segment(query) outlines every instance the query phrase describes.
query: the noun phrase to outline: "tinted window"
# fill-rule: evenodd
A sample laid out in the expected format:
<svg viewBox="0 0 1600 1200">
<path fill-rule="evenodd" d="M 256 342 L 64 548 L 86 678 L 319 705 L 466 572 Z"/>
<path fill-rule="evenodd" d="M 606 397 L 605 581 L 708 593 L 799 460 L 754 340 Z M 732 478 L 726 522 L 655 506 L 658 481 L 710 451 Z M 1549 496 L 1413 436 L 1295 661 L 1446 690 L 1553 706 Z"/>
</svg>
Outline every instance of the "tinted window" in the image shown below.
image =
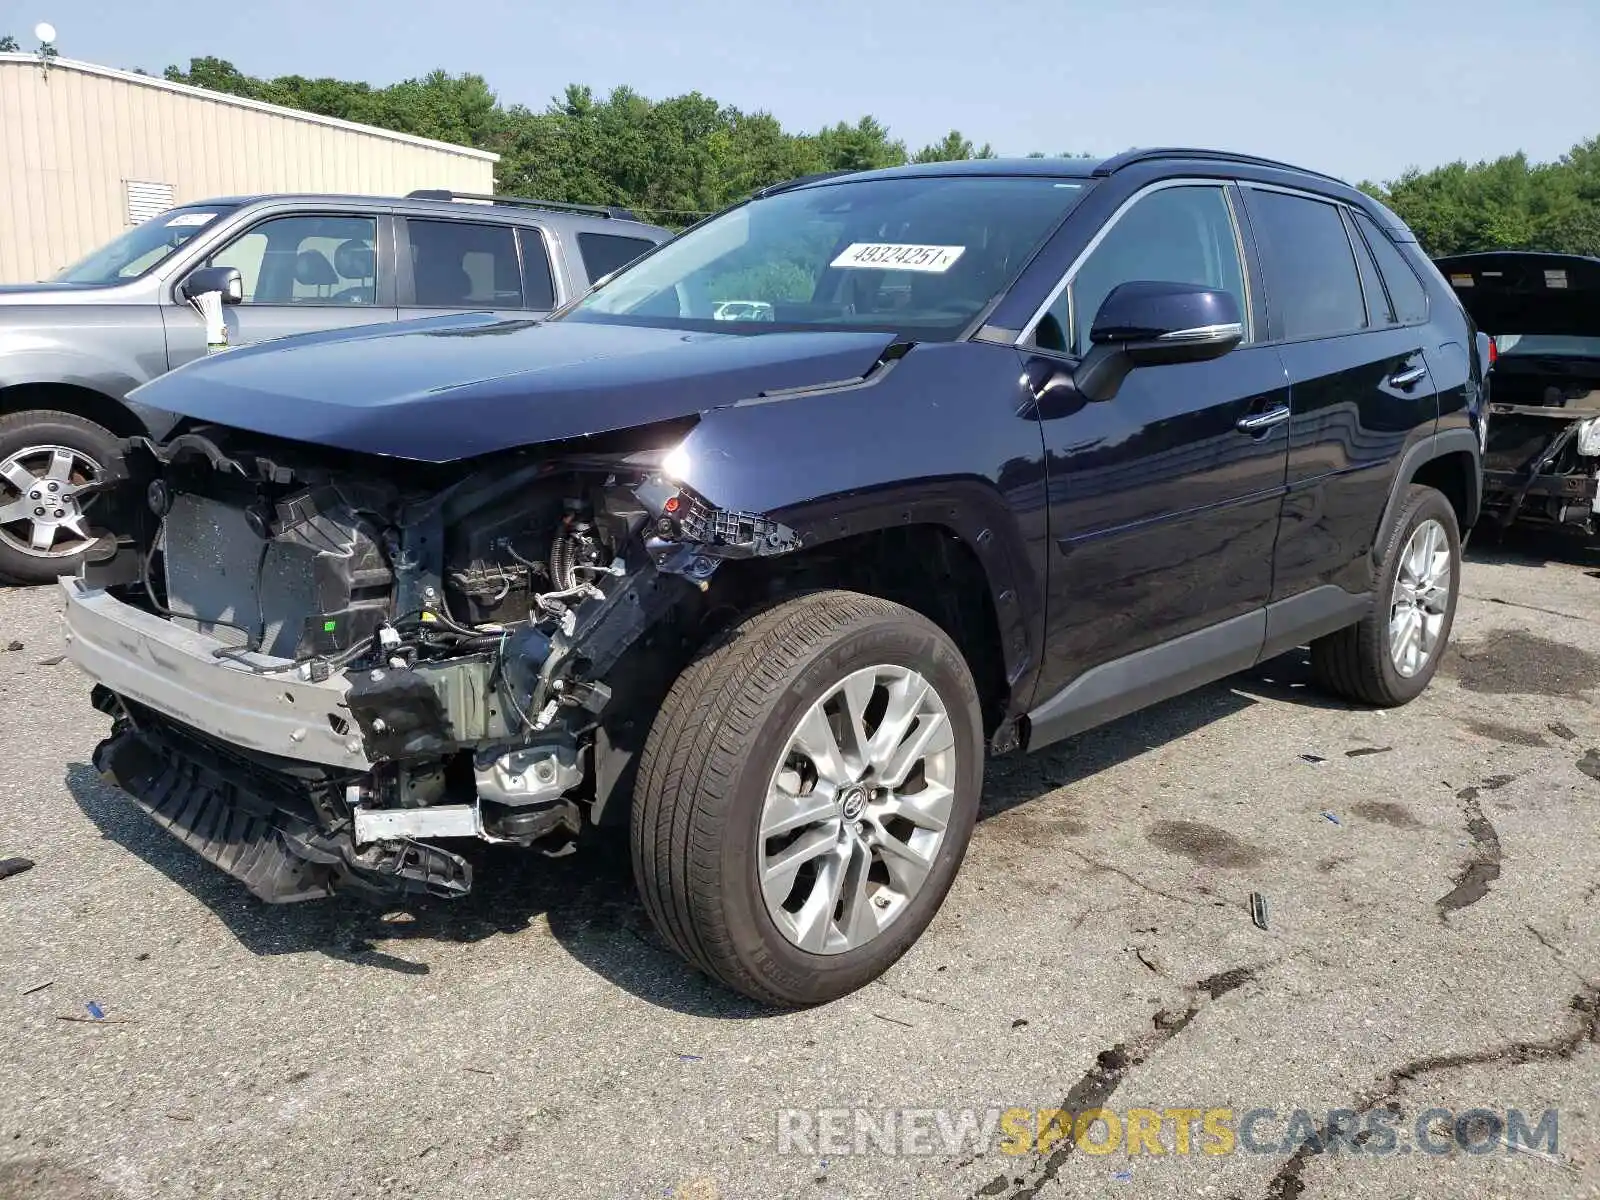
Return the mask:
<svg viewBox="0 0 1600 1200">
<path fill-rule="evenodd" d="M 509 227 L 454 221 L 407 220 L 416 305 L 426 307 L 487 308 L 522 308 L 524 293 L 514 231 Z"/>
<path fill-rule="evenodd" d="M 1426 321 L 1428 316 L 1428 301 L 1424 287 L 1402 253 L 1377 224 L 1363 214 L 1357 213 L 1356 218 L 1359 227 L 1376 258 L 1399 321 L 1406 324 Z"/>
<path fill-rule="evenodd" d="M 1268 301 L 1275 314 L 1279 335 L 1288 338 L 1334 335 L 1362 329 L 1366 324 L 1366 315 L 1355 259 L 1339 210 L 1332 204 L 1277 192 L 1254 190 L 1250 194 L 1253 225 L 1265 244 Z"/>
<path fill-rule="evenodd" d="M 744 333 L 787 328 L 874 329 L 922 340 L 953 339 L 1016 278 L 1041 242 L 1079 200 L 1083 183 L 1045 177 L 923 177 L 830 182 L 786 191 L 744 204 L 697 226 L 623 270 L 569 311 L 563 319 L 714 330 L 743 327 Z"/>
<path fill-rule="evenodd" d="M 587 276 L 591 282 L 596 282 L 638 258 L 653 247 L 654 243 L 643 239 L 596 233 L 579 233 L 578 238 L 580 253 Z"/>
<path fill-rule="evenodd" d="M 1035 341 L 1044 348 L 1067 349 L 1080 355 L 1087 350 L 1094 318 L 1107 295 L 1120 284 L 1135 281 L 1191 283 L 1226 291 L 1235 297 L 1241 317 L 1248 312 L 1241 259 L 1233 220 L 1223 191 L 1218 187 L 1189 186 L 1160 189 L 1142 198 L 1121 216 L 1078 270 L 1070 287 L 1041 322 Z"/>
<path fill-rule="evenodd" d="M 550 261 L 542 233 L 537 229 L 524 227 L 519 230 L 523 259 L 524 284 L 526 293 L 526 308 L 545 311 L 555 308 L 555 293 Z"/>
<path fill-rule="evenodd" d="M 372 305 L 376 297 L 376 219 L 371 217 L 301 215 L 271 219 L 255 225 L 210 257 L 208 265 L 237 267 L 242 275 L 245 304 L 302 305 Z"/>
<path fill-rule="evenodd" d="M 1363 240 L 1358 234 L 1352 237 L 1352 243 L 1356 256 L 1362 287 L 1366 301 L 1369 326 L 1378 327 L 1395 324 L 1395 320 L 1390 302 L 1371 254 Z M 1346 221 L 1353 220 L 1353 214 L 1346 210 Z"/>
</svg>

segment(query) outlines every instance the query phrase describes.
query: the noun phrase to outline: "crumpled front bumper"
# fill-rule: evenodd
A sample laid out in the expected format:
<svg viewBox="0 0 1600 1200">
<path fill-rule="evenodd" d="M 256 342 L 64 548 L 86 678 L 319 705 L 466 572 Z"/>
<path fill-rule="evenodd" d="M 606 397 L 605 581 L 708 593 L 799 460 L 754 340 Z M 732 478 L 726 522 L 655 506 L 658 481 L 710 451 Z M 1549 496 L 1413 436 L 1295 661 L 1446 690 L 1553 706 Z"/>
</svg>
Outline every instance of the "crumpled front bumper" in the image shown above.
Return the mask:
<svg viewBox="0 0 1600 1200">
<path fill-rule="evenodd" d="M 349 684 L 340 675 L 314 683 L 287 660 L 243 652 L 215 638 L 131 606 L 79 579 L 64 578 L 66 655 L 82 672 L 111 691 L 229 745 L 265 754 L 355 771 L 365 771 L 372 766 L 345 699 Z"/>
</svg>

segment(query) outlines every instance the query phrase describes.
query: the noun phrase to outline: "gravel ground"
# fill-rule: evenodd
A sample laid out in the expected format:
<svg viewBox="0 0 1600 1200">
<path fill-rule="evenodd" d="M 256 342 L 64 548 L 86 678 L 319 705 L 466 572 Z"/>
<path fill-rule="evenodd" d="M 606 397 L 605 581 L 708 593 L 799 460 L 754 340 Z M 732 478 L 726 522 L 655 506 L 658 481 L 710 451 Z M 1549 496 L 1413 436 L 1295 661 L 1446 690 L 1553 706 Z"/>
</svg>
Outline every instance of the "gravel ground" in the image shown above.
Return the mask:
<svg viewBox="0 0 1600 1200">
<path fill-rule="evenodd" d="M 0 590 L 0 695 L 9 760 L 0 785 L 0 852 L 38 861 L 0 887 L 0 1197 L 34 1198 L 182 1196 L 831 1197 L 1567 1196 L 1600 1194 L 1600 870 L 1599 556 L 1521 544 L 1472 554 L 1451 657 L 1429 693 L 1403 711 L 1356 710 L 1312 692 L 1301 657 L 1291 656 L 1035 756 L 993 764 L 974 845 L 950 899 L 926 937 L 883 981 L 823 1010 L 771 1015 L 709 986 L 661 948 L 632 894 L 625 858 L 610 850 L 554 861 L 498 857 L 471 899 L 381 916 L 349 902 L 263 907 L 149 823 L 87 764 L 106 725 L 60 652 L 51 591 Z M 961 1111 L 1206 1108 L 1275 1110 L 1253 1130 L 1258 1152 L 1208 1153 L 1197 1128 L 1189 1153 L 1094 1154 L 1095 1141 L 1027 1148 L 1003 1139 L 898 1155 L 814 1117 L 833 1137 L 780 1139 L 780 1109 L 802 1134 L 815 1109 L 862 1108 L 934 1130 Z M 1559 1110 L 1559 1144 L 1521 1152 L 1405 1153 L 1449 1123 L 1430 1109 Z M 1358 1153 L 1295 1149 L 1295 1109 L 1310 1133 L 1339 1108 L 1396 1125 L 1396 1153 L 1367 1132 Z M 1266 897 L 1268 930 L 1251 924 L 1249 893 Z M 1496 1132 L 1481 1113 L 1463 1126 L 1475 1142 Z"/>
</svg>

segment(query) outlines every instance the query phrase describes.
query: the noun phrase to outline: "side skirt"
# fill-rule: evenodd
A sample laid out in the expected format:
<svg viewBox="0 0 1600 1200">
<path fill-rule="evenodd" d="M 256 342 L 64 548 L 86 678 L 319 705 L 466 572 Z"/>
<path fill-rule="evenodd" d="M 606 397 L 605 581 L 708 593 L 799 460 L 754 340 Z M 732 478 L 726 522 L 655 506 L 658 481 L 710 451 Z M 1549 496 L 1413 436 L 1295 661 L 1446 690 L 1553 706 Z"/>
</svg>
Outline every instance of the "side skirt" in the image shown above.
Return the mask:
<svg viewBox="0 0 1600 1200">
<path fill-rule="evenodd" d="M 1360 620 L 1373 602 L 1370 593 L 1354 594 L 1332 585 L 1324 585 L 1253 611 L 1092 668 L 1029 713 L 1028 750 L 1036 749 L 1210 683 Z"/>
</svg>

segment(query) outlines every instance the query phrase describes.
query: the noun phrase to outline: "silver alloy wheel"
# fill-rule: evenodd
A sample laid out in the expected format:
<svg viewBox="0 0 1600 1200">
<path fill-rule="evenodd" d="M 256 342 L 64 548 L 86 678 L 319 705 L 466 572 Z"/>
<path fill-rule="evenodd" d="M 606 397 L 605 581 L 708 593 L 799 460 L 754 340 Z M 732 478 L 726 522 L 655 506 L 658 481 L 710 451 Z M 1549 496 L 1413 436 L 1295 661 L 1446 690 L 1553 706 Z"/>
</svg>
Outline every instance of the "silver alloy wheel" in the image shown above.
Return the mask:
<svg viewBox="0 0 1600 1200">
<path fill-rule="evenodd" d="M 83 518 L 86 505 L 78 500 L 83 488 L 101 479 L 102 467 L 86 454 L 68 447 L 47 445 L 26 447 L 0 462 L 0 541 L 35 558 L 68 557 L 81 551 L 94 541 Z"/>
<path fill-rule="evenodd" d="M 1453 562 L 1448 534 L 1438 521 L 1429 519 L 1419 524 L 1412 533 L 1401 556 L 1392 596 L 1389 629 L 1389 650 L 1396 672 L 1405 678 L 1413 677 L 1427 665 L 1438 648 L 1453 587 Z"/>
<path fill-rule="evenodd" d="M 836 954 L 857 948 L 885 931 L 906 909 L 925 883 L 943 843 L 952 807 L 956 775 L 955 735 L 945 706 L 934 687 L 916 670 L 881 664 L 853 672 L 808 709 L 793 730 L 769 784 L 760 821 L 759 879 L 770 916 L 788 941 L 811 953 Z"/>
</svg>

